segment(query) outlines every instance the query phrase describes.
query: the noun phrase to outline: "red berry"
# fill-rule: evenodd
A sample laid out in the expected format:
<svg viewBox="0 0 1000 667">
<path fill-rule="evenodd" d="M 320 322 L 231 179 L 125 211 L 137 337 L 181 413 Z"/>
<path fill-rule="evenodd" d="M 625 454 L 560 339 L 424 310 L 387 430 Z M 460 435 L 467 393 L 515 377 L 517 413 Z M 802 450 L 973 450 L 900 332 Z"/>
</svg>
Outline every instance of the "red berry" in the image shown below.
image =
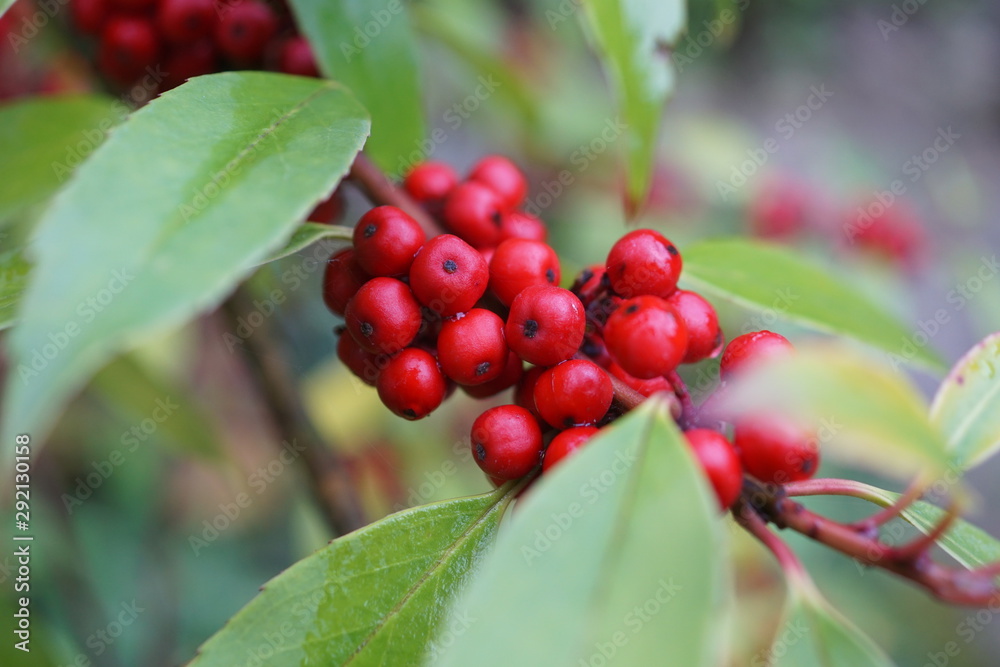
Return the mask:
<svg viewBox="0 0 1000 667">
<path fill-rule="evenodd" d="M 750 204 L 748 214 L 751 231 L 757 236 L 765 238 L 785 238 L 793 235 L 802 229 L 805 225 L 807 214 L 807 193 L 795 184 L 788 181 L 774 181 L 764 186 L 756 195 Z"/>
<path fill-rule="evenodd" d="M 527 184 L 523 175 L 514 163 L 502 156 L 492 155 L 483 158 L 474 166 L 469 175 L 469 180 L 483 184 L 495 192 L 500 198 L 503 208 L 508 209 L 513 209 L 521 205 L 527 193 Z"/>
<path fill-rule="evenodd" d="M 441 367 L 446 375 L 461 385 L 477 385 L 497 379 L 505 369 L 509 351 L 504 339 L 504 322 L 499 316 L 489 310 L 474 308 L 464 315 L 444 323 L 437 341 Z"/>
<path fill-rule="evenodd" d="M 143 73 L 147 67 L 153 66 L 157 61 L 160 45 L 156 29 L 148 19 L 134 16 L 115 16 L 108 21 L 102 32 L 98 58 L 102 71 L 109 77 L 122 84 L 131 83 Z"/>
<path fill-rule="evenodd" d="M 443 220 L 448 229 L 476 248 L 489 247 L 497 244 L 500 235 L 501 201 L 494 191 L 481 184 L 473 182 L 465 182 L 455 187 L 444 201 Z"/>
<path fill-rule="evenodd" d="M 344 204 L 344 199 L 341 190 L 338 188 L 326 199 L 318 203 L 309 215 L 307 221 L 314 222 L 331 224 L 340 217 L 343 212 Z"/>
<path fill-rule="evenodd" d="M 320 73 L 311 47 L 307 40 L 301 36 L 295 36 L 288 39 L 281 45 L 278 60 L 278 70 L 284 73 L 306 77 L 319 77 Z"/>
<path fill-rule="evenodd" d="M 362 348 L 353 337 L 346 331 L 339 336 L 337 348 L 338 357 L 354 375 L 370 386 L 375 386 L 381 370 L 389 360 L 389 356 L 382 354 L 376 354 Z"/>
<path fill-rule="evenodd" d="M 365 283 L 347 305 L 345 319 L 348 330 L 360 345 L 371 352 L 393 354 L 408 346 L 416 336 L 422 323 L 422 315 L 419 305 L 408 287 L 399 280 L 386 277 L 376 277 Z"/>
<path fill-rule="evenodd" d="M 543 242 L 547 240 L 548 232 L 546 227 L 542 221 L 536 217 L 520 211 L 509 211 L 502 214 L 500 222 L 499 235 L 499 241 L 515 238 L 525 239 Z"/>
<path fill-rule="evenodd" d="M 328 308 L 335 314 L 344 316 L 349 301 L 370 278 L 357 263 L 353 248 L 334 252 L 329 259 L 324 271 L 323 298 Z"/>
<path fill-rule="evenodd" d="M 454 188 L 458 182 L 458 178 L 454 170 L 447 163 L 428 161 L 415 166 L 404 179 L 403 185 L 408 194 L 419 203 L 434 203 L 442 201 Z"/>
<path fill-rule="evenodd" d="M 693 363 L 717 355 L 723 345 L 723 337 L 714 307 L 697 293 L 684 290 L 677 290 L 666 300 L 674 309 L 684 324 L 689 334 L 687 351 L 681 363 Z"/>
<path fill-rule="evenodd" d="M 486 291 L 489 275 L 487 264 L 480 253 L 455 235 L 440 235 L 427 242 L 413 260 L 409 273 L 410 285 L 419 302 L 444 318 L 471 310 Z"/>
<path fill-rule="evenodd" d="M 571 287 L 571 291 L 578 295 L 585 306 L 589 306 L 604 290 L 608 285 L 605 278 L 606 274 L 606 266 L 603 264 L 597 264 L 584 269 L 576 278 L 573 285 Z"/>
<path fill-rule="evenodd" d="M 543 461 L 543 474 L 549 472 L 557 463 L 573 453 L 599 432 L 598 428 L 590 426 L 583 426 L 566 429 L 554 437 L 545 451 Z"/>
<path fill-rule="evenodd" d="M 819 449 L 814 437 L 791 421 L 778 415 L 761 414 L 743 417 L 737 422 L 734 431 L 734 442 L 744 469 L 763 483 L 780 484 L 808 479 L 814 475 L 819 465 Z"/>
<path fill-rule="evenodd" d="M 363 269 L 373 276 L 395 276 L 407 274 L 413 261 L 414 256 L 423 245 L 426 237 L 424 231 L 416 221 L 402 210 L 392 206 L 380 206 L 370 210 L 361 217 L 353 232 L 353 241 L 356 258 Z"/>
<path fill-rule="evenodd" d="M 604 339 L 610 354 L 624 371 L 640 379 L 647 379 L 665 375 L 675 369 L 683 359 L 688 345 L 688 332 L 675 310 L 665 300 L 652 296 L 641 296 L 623 301 L 618 308 L 608 319 L 604 329 Z"/>
<path fill-rule="evenodd" d="M 112 5 L 114 9 L 120 10 L 120 12 L 114 12 L 120 16 L 123 14 L 138 14 L 143 13 L 150 9 L 155 5 L 157 0 L 112 0 Z"/>
<path fill-rule="evenodd" d="M 659 392 L 668 392 L 672 393 L 674 390 L 670 382 L 662 376 L 657 376 L 653 378 L 645 379 L 638 378 L 628 373 L 616 363 L 612 362 L 608 367 L 608 371 L 627 385 L 644 396 L 648 397 Z"/>
<path fill-rule="evenodd" d="M 682 261 L 680 253 L 672 243 L 656 231 L 645 229 L 631 231 L 616 242 L 609 253 L 606 264 L 611 285 L 615 292 L 621 296 L 627 298 L 643 295 L 649 295 L 664 298 L 669 297 L 674 291 L 682 269 Z"/>
<path fill-rule="evenodd" d="M 238 4 L 227 6 L 215 30 L 216 42 L 221 52 L 233 60 L 243 63 L 259 60 L 266 46 L 277 30 L 278 26 L 277 17 L 268 5 L 258 0 L 247 0 Z"/>
<path fill-rule="evenodd" d="M 217 57 L 213 42 L 207 39 L 196 43 L 185 45 L 171 52 L 167 57 L 164 64 L 166 74 L 162 88 L 168 90 L 175 88 L 191 78 L 215 72 L 218 68 Z"/>
<path fill-rule="evenodd" d="M 538 423 L 528 410 L 514 405 L 504 405 L 488 409 L 476 419 L 472 426 L 471 445 L 473 456 L 480 468 L 489 476 L 504 480 L 517 479 L 531 472 L 540 462 L 542 450 L 542 434 Z"/>
<path fill-rule="evenodd" d="M 515 404 L 529 410 L 535 416 L 541 421 L 541 418 L 534 403 L 534 390 L 538 380 L 541 375 L 546 369 L 539 366 L 533 366 L 524 372 L 516 387 L 514 395 L 514 400 Z"/>
<path fill-rule="evenodd" d="M 474 386 L 463 385 L 462 390 L 468 395 L 474 398 L 481 399 L 493 396 L 517 384 L 524 375 L 523 362 L 514 352 L 508 352 L 508 357 L 504 368 L 499 377 L 493 380 Z"/>
<path fill-rule="evenodd" d="M 426 351 L 418 348 L 407 348 L 389 360 L 379 375 L 376 385 L 380 399 L 394 414 L 410 420 L 416 420 L 425 417 L 440 405 L 444 398 L 448 386 L 433 356 Z"/>
<path fill-rule="evenodd" d="M 761 360 L 770 359 L 783 356 L 793 351 L 793 346 L 785 337 L 771 331 L 763 330 L 744 334 L 733 339 L 726 347 L 720 361 L 720 374 L 723 380 L 731 379 L 734 375 Z"/>
<path fill-rule="evenodd" d="M 552 248 L 543 242 L 521 239 L 510 239 L 497 246 L 489 267 L 490 274 L 489 287 L 504 305 L 509 306 L 517 295 L 527 287 L 533 285 L 558 285 L 561 275 L 558 256 Z"/>
<path fill-rule="evenodd" d="M 715 492 L 721 509 L 725 510 L 733 504 L 739 496 L 742 488 L 742 469 L 739 457 L 731 444 L 722 434 L 710 429 L 695 429 L 685 432 L 686 438 Z"/>
<path fill-rule="evenodd" d="M 537 365 L 550 366 L 570 358 L 576 353 L 582 343 L 586 325 L 584 308 L 579 299 L 569 291 L 555 286 L 535 285 L 523 290 L 512 302 L 505 330 L 508 346 L 524 360 Z"/>
<path fill-rule="evenodd" d="M 104 24 L 111 15 L 108 0 L 72 0 L 71 9 L 74 22 L 78 29 L 84 34 L 95 35 L 99 34 Z"/>
<path fill-rule="evenodd" d="M 551 425 L 557 428 L 595 424 L 607 413 L 613 398 L 613 386 L 605 371 L 592 362 L 585 360 L 569 360 L 548 369 L 540 375 L 534 389 L 534 401 L 539 414 Z"/>
<path fill-rule="evenodd" d="M 186 44 L 197 41 L 212 34 L 217 17 L 214 0 L 161 0 L 157 10 L 157 25 L 161 33 L 167 41 L 180 44 Z"/>
</svg>

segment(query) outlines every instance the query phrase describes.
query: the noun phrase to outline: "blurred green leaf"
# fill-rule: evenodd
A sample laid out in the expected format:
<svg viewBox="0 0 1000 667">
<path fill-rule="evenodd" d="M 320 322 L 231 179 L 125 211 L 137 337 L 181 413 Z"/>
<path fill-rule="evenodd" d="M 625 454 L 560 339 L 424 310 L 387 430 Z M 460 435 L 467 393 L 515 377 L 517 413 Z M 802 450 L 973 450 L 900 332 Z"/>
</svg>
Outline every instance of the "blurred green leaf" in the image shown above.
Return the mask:
<svg viewBox="0 0 1000 667">
<path fill-rule="evenodd" d="M 425 126 L 420 87 L 416 44 L 405 3 L 400 0 L 389 0 L 382 4 L 355 0 L 290 0 L 298 25 L 312 46 L 321 71 L 327 76 L 348 86 L 371 113 L 373 132 L 365 151 L 384 171 L 396 173 L 411 152 L 418 150 L 424 138 Z"/>
<path fill-rule="evenodd" d="M 838 612 L 808 583 L 797 584 L 791 581 L 792 588 L 789 593 L 784 619 L 773 644 L 765 655 L 756 656 L 753 664 L 767 665 L 775 667 L 892 667 L 893 662 L 872 640 Z"/>
<path fill-rule="evenodd" d="M 943 363 L 934 352 L 924 347 L 914 346 L 912 355 L 904 356 L 905 344 L 912 339 L 912 332 L 864 296 L 785 249 L 757 241 L 738 239 L 719 239 L 700 242 L 685 249 L 682 282 L 753 309 L 764 310 L 780 317 L 807 325 L 823 331 L 850 336 L 890 353 L 890 361 L 914 361 L 933 369 L 944 369 Z"/>
<path fill-rule="evenodd" d="M 11 364 L 5 396 L 4 447 L 12 446 L 14 430 L 31 432 L 38 447 L 67 398 L 113 355 L 216 304 L 267 255 L 286 241 L 295 226 L 342 179 L 370 131 L 366 112 L 344 88 L 335 83 L 267 73 L 232 73 L 198 77 L 158 98 L 132 116 L 78 171 L 39 225 L 33 246 L 37 264 L 21 306 L 21 321 L 8 338 Z"/>
<path fill-rule="evenodd" d="M 470 589 L 456 603 L 439 639 L 438 666 L 574 665 L 595 663 L 595 658 L 625 665 L 649 665 L 669 663 L 689 667 L 715 665 L 727 638 L 725 606 L 730 597 L 727 532 L 712 491 L 661 402 L 653 399 L 601 432 L 592 442 L 529 490 Z"/>
<path fill-rule="evenodd" d="M 92 95 L 29 99 L 0 107 L 0 174 L 0 221 L 5 220 L 26 207 L 43 201 L 58 189 L 85 158 L 104 141 L 108 132 L 121 121 L 127 111 L 121 103 L 106 97 Z"/>
<path fill-rule="evenodd" d="M 200 408 L 180 387 L 174 386 L 150 368 L 145 367 L 132 355 L 124 355 L 107 366 L 93 378 L 92 386 L 109 402 L 111 408 L 122 412 L 125 419 L 134 423 L 132 440 L 137 443 L 156 432 L 164 436 L 162 440 L 186 454 L 192 454 L 212 460 L 220 460 L 224 456 L 219 444 L 215 430 Z"/>
<path fill-rule="evenodd" d="M 265 655 L 267 665 L 395 665 L 414 664 L 426 651 L 452 597 L 466 585 L 493 543 L 501 519 L 514 494 L 511 488 L 484 495 L 432 504 L 400 512 L 336 540 L 322 550 L 296 564 L 262 587 L 262 592 L 201 647 L 191 667 L 225 666 L 240 663 L 253 655 Z"/>
<path fill-rule="evenodd" d="M 602 0 L 584 2 L 587 25 L 593 42 L 601 54 L 617 95 L 620 108 L 626 125 L 627 187 L 626 207 L 631 216 L 644 202 L 650 185 L 657 144 L 657 134 L 663 106 L 674 87 L 675 74 L 669 53 L 686 24 L 686 3 L 682 0 Z"/>
<path fill-rule="evenodd" d="M 931 407 L 931 420 L 945 435 L 955 464 L 963 468 L 969 468 L 982 462 L 1000 449 L 1000 332 L 989 336 L 972 348 L 952 369 L 940 386 Z"/>
<path fill-rule="evenodd" d="M 10 327 L 15 323 L 20 300 L 26 287 L 31 266 L 25 259 L 21 250 L 11 250 L 0 253 L 0 330 Z"/>
<path fill-rule="evenodd" d="M 824 455 L 854 465 L 866 466 L 888 476 L 908 479 L 917 474 L 933 474 L 946 470 L 949 464 L 945 441 L 929 420 L 924 400 L 905 376 L 852 351 L 830 344 L 801 345 L 795 354 L 756 366 L 734 382 L 723 398 L 727 417 L 758 411 L 779 412 L 815 429 Z"/>
<path fill-rule="evenodd" d="M 353 231 L 350 227 L 309 222 L 305 222 L 296 229 L 284 247 L 273 253 L 261 263 L 268 263 L 294 254 L 324 239 L 342 240 L 345 247 L 351 244 Z M 327 243 L 330 247 L 330 252 L 334 252 L 335 244 Z"/>
</svg>

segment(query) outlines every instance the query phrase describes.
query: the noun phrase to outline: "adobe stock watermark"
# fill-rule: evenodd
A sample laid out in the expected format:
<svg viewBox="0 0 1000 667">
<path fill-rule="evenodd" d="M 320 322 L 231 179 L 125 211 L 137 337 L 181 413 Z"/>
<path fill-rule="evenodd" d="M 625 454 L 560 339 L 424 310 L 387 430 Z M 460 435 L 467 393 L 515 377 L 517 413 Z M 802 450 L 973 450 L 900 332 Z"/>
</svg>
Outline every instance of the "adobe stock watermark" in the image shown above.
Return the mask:
<svg viewBox="0 0 1000 667">
<path fill-rule="evenodd" d="M 876 24 L 884 41 L 888 41 L 890 35 L 905 26 L 913 15 L 917 13 L 928 0 L 904 0 L 901 2 L 893 5 L 888 19 L 879 19 Z"/>
<path fill-rule="evenodd" d="M 751 667 L 769 667 L 782 658 L 805 637 L 810 633 L 804 618 L 800 616 L 785 625 L 769 647 L 758 652 L 751 658 Z"/>
<path fill-rule="evenodd" d="M 230 528 L 244 511 L 252 505 L 254 498 L 259 496 L 299 458 L 306 449 L 304 445 L 299 445 L 294 438 L 291 442 L 283 441 L 281 452 L 266 464 L 259 467 L 247 477 L 246 483 L 253 494 L 241 490 L 229 503 L 219 503 L 219 512 L 209 519 L 203 520 L 201 533 L 188 535 L 188 543 L 196 557 L 201 551 L 219 538 L 221 534 Z"/>
<path fill-rule="evenodd" d="M 19 363 L 17 370 L 22 383 L 27 384 L 33 378 L 37 377 L 47 369 L 49 365 L 83 330 L 83 326 L 91 323 L 110 306 L 117 296 L 123 292 L 135 277 L 128 269 L 124 268 L 112 272 L 110 278 L 105 285 L 93 294 L 78 303 L 75 311 L 78 319 L 70 319 L 60 328 L 47 334 L 45 342 L 41 342 L 32 349 L 27 363 Z"/>
<path fill-rule="evenodd" d="M 629 126 L 617 116 L 605 120 L 603 127 L 593 139 L 577 147 L 569 156 L 569 162 L 575 169 L 562 169 L 554 179 L 547 179 L 538 186 L 540 191 L 533 197 L 529 197 L 522 207 L 525 212 L 536 217 L 555 203 L 598 158 L 628 130 Z"/>
<path fill-rule="evenodd" d="M 889 364 L 896 370 L 915 358 L 946 326 L 952 322 L 955 314 L 963 310 L 984 288 L 986 284 L 994 280 L 1000 272 L 1000 261 L 995 253 L 991 256 L 981 256 L 979 264 L 967 279 L 956 284 L 945 295 L 946 307 L 937 308 L 931 317 L 918 320 L 917 329 L 909 336 L 900 341 L 900 347 L 896 353 L 886 353 Z"/>
<path fill-rule="evenodd" d="M 459 613 L 455 613 L 449 617 L 448 622 L 441 627 L 434 639 L 430 642 L 425 651 L 425 660 L 422 664 L 435 664 L 454 644 L 456 640 L 467 632 L 470 627 L 480 619 L 470 614 L 467 609 Z"/>
<path fill-rule="evenodd" d="M 586 658 L 579 658 L 578 667 L 605 667 L 613 661 L 621 649 L 628 645 L 631 639 L 640 633 L 649 622 L 668 604 L 683 591 L 683 587 L 670 578 L 669 581 L 660 578 L 658 585 L 652 595 L 629 611 L 623 617 L 621 627 L 603 640 L 594 642 L 594 652 Z"/>
<path fill-rule="evenodd" d="M 60 497 L 69 516 L 87 500 L 124 464 L 130 454 L 134 453 L 140 446 L 156 433 L 160 426 L 170 418 L 181 407 L 169 396 L 155 399 L 150 415 L 121 434 L 119 441 L 122 447 L 113 449 L 107 456 L 98 461 L 91 461 L 91 472 L 76 477 L 74 490 L 70 493 L 64 492 Z"/>
<path fill-rule="evenodd" d="M 341 41 L 339 47 L 346 62 L 349 63 L 381 35 L 382 31 L 386 29 L 394 18 L 403 12 L 404 8 L 401 0 L 389 0 L 382 9 L 373 9 L 369 12 L 371 19 L 360 25 L 355 26 L 351 42 Z"/>
<path fill-rule="evenodd" d="M 90 651 L 78 653 L 65 667 L 91 667 L 94 663 L 91 658 L 101 658 L 109 649 L 139 617 L 145 611 L 145 607 L 140 607 L 135 598 L 130 602 L 121 602 L 120 610 L 115 617 L 104 626 L 96 630 L 87 637 L 85 644 Z"/>
<path fill-rule="evenodd" d="M 927 660 L 922 667 L 947 667 L 951 664 L 953 659 L 961 655 L 963 648 L 972 644 L 981 633 L 990 628 L 1000 611 L 1000 594 L 992 598 L 987 606 L 970 613 L 956 625 L 955 634 L 962 643 L 952 640 L 945 643 L 941 651 L 927 652 Z"/>
<path fill-rule="evenodd" d="M 962 136 L 956 132 L 950 126 L 937 128 L 935 137 L 925 149 L 911 156 L 900 167 L 901 176 L 892 180 L 886 190 L 874 190 L 870 203 L 858 207 L 852 220 L 843 227 L 847 240 L 853 243 L 861 232 L 865 231 L 891 207 L 895 204 L 898 198 L 906 194 L 910 185 L 919 181 L 923 176 Z"/>
<path fill-rule="evenodd" d="M 716 189 L 722 200 L 728 201 L 729 196 L 748 183 L 771 158 L 780 151 L 783 142 L 791 140 L 799 130 L 803 128 L 827 103 L 834 96 L 833 92 L 827 89 L 825 84 L 811 85 L 803 103 L 777 120 L 774 125 L 774 134 L 766 138 L 759 147 L 746 149 L 747 158 L 732 166 L 728 180 L 716 180 Z"/>
</svg>

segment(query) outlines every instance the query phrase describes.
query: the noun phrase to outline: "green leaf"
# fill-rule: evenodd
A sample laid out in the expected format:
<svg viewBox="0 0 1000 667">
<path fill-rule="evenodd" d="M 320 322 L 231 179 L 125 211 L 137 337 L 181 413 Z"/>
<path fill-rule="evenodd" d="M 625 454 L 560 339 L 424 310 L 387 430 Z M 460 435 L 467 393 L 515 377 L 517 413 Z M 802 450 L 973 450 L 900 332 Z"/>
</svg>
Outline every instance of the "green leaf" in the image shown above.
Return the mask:
<svg viewBox="0 0 1000 667">
<path fill-rule="evenodd" d="M 0 331 L 13 325 L 16 320 L 19 303 L 26 287 L 31 266 L 24 258 L 21 250 L 13 250 L 0 253 Z"/>
<path fill-rule="evenodd" d="M 385 3 L 373 3 L 360 0 L 291 0 L 299 26 L 313 47 L 321 71 L 327 76 L 348 86 L 371 113 L 373 132 L 365 152 L 386 172 L 398 172 L 400 163 L 407 162 L 409 154 L 419 149 L 425 130 L 424 116 L 421 103 L 416 44 L 406 7 L 402 0 L 389 0 Z"/>
<path fill-rule="evenodd" d="M 329 247 L 331 253 L 339 246 L 351 245 L 353 230 L 348 227 L 310 222 L 306 222 L 298 227 L 284 246 L 279 250 L 273 253 L 261 263 L 268 263 L 294 254 L 320 241 L 331 239 L 344 242 L 341 244 L 328 241 L 324 245 Z"/>
<path fill-rule="evenodd" d="M 727 416 L 762 411 L 783 413 L 815 429 L 824 455 L 854 465 L 869 467 L 888 476 L 908 479 L 919 474 L 937 474 L 947 469 L 949 461 L 944 440 L 929 420 L 924 400 L 905 376 L 850 350 L 825 343 L 799 346 L 796 354 L 756 366 L 734 383 L 723 399 Z"/>
<path fill-rule="evenodd" d="M 127 111 L 122 103 L 103 96 L 69 96 L 25 100 L 0 107 L 0 171 L 0 222 L 27 207 L 45 200 L 69 177 L 75 168 L 104 141 L 108 132 L 121 121 Z"/>
<path fill-rule="evenodd" d="M 1000 333 L 994 333 L 973 347 L 952 369 L 939 388 L 931 407 L 931 421 L 945 433 L 955 464 L 963 468 L 969 468 L 983 462 L 1000 448 L 1000 350 Z"/>
<path fill-rule="evenodd" d="M 268 666 L 329 665 L 413 665 L 425 652 L 452 596 L 467 584 L 494 541 L 500 520 L 515 491 L 507 486 L 494 493 L 428 505 L 400 512 L 338 539 L 264 585 L 262 592 L 201 647 L 191 667 L 227 667 L 244 662 L 248 657 L 266 651 Z"/>
<path fill-rule="evenodd" d="M 688 667 L 715 665 L 727 638 L 726 608 L 731 592 L 726 528 L 715 497 L 661 402 L 653 399 L 608 428 L 529 491 L 498 540 L 497 546 L 465 595 L 458 599 L 431 655 L 441 667 L 598 664 L 594 660 L 614 660 L 614 664 L 635 665 L 673 664 Z"/>
<path fill-rule="evenodd" d="M 34 238 L 35 269 L 21 305 L 21 322 L 9 336 L 10 369 L 5 396 L 4 447 L 13 442 L 13 430 L 31 432 L 39 445 L 57 413 L 71 394 L 117 352 L 134 347 L 146 337 L 175 326 L 218 303 L 257 264 L 284 243 L 297 223 L 340 182 L 370 131 L 366 113 L 349 92 L 332 82 L 257 72 L 199 76 L 140 109 L 97 150 L 54 201 Z"/>
<path fill-rule="evenodd" d="M 734 239 L 720 239 L 700 242 L 685 249 L 683 281 L 694 288 L 715 294 L 750 308 L 768 311 L 786 319 L 807 325 L 822 331 L 850 336 L 890 353 L 889 358 L 894 365 L 906 361 L 917 362 L 933 369 L 944 370 L 943 363 L 934 352 L 925 347 L 915 347 L 911 355 L 904 355 L 912 337 L 912 332 L 864 296 L 783 248 L 757 241 Z"/>
<path fill-rule="evenodd" d="M 584 2 L 587 24 L 592 40 L 599 51 L 618 98 L 618 104 L 627 126 L 625 151 L 627 160 L 627 208 L 631 214 L 643 204 L 649 189 L 657 144 L 657 134 L 663 105 L 674 87 L 675 75 L 669 52 L 686 24 L 686 3 L 682 0 L 603 0 Z"/>
<path fill-rule="evenodd" d="M 800 584 L 790 581 L 793 587 L 790 591 L 782 625 L 771 647 L 761 655 L 755 656 L 752 664 L 774 667 L 892 667 L 893 662 L 872 640 L 838 612 L 807 581 Z"/>
</svg>

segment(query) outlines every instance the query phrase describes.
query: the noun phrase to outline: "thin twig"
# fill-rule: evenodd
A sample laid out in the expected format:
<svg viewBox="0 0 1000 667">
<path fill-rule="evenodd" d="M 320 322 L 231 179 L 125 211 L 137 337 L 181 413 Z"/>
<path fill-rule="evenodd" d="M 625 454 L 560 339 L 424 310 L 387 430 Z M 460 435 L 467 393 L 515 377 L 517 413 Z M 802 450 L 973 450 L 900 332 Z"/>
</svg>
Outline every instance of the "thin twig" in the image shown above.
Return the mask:
<svg viewBox="0 0 1000 667">
<path fill-rule="evenodd" d="M 694 404 L 684 381 L 676 370 L 668 373 L 666 378 L 672 386 L 681 406 L 681 415 L 679 421 L 681 428 L 685 430 L 692 428 L 696 421 L 697 415 L 697 410 Z"/>
</svg>

